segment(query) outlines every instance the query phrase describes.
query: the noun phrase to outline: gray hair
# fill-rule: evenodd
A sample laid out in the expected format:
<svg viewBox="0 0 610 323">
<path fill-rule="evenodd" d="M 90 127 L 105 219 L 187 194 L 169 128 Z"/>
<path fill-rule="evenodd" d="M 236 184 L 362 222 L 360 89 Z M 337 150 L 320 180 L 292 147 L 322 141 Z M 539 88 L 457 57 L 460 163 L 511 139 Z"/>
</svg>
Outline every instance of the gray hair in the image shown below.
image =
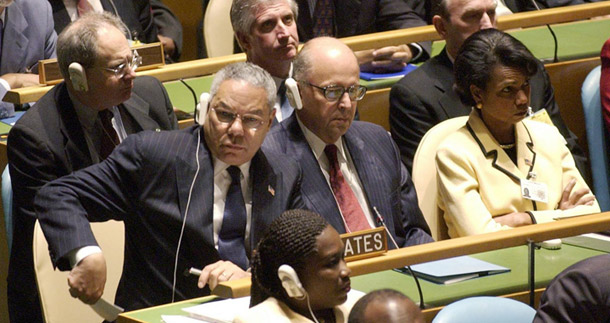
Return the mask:
<svg viewBox="0 0 610 323">
<path fill-rule="evenodd" d="M 232 26 L 235 33 L 240 33 L 244 35 L 249 35 L 255 19 L 254 15 L 256 8 L 260 5 L 285 1 L 289 5 L 294 15 L 295 23 L 298 16 L 298 5 L 295 0 L 234 0 L 231 7 L 230 16 Z"/>
<path fill-rule="evenodd" d="M 269 73 L 257 65 L 247 62 L 240 62 L 232 64 L 226 66 L 216 73 L 213 80 L 210 91 L 210 97 L 213 98 L 217 92 L 222 83 L 227 80 L 239 80 L 244 81 L 255 87 L 258 87 L 264 89 L 267 95 L 267 104 L 270 112 L 273 109 L 276 102 L 277 93 L 275 82 Z"/>
<path fill-rule="evenodd" d="M 67 26 L 59 35 L 57 41 L 57 59 L 61 74 L 66 79 L 69 77 L 68 68 L 71 63 L 78 62 L 85 68 L 93 67 L 98 56 L 98 32 L 101 28 L 109 26 L 115 27 L 124 34 L 128 33 L 122 22 L 118 17 L 108 12 L 99 13 L 91 12 L 81 17 Z"/>
</svg>

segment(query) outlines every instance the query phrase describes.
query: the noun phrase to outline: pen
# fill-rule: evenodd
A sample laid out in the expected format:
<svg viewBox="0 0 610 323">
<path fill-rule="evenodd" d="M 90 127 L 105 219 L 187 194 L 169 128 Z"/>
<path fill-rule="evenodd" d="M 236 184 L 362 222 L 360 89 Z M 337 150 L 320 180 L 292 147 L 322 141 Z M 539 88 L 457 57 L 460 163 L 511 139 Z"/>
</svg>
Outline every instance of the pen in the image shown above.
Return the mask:
<svg viewBox="0 0 610 323">
<path fill-rule="evenodd" d="M 197 268 L 192 267 L 188 270 L 188 274 L 196 276 L 200 276 L 202 271 L 201 269 L 197 269 Z"/>
</svg>

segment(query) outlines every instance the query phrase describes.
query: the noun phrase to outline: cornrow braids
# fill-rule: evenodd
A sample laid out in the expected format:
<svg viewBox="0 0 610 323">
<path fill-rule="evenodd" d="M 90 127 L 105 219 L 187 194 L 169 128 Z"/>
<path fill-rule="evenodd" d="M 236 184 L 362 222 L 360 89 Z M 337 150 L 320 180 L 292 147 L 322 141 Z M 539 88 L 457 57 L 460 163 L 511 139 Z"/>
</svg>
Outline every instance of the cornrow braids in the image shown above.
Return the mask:
<svg viewBox="0 0 610 323">
<path fill-rule="evenodd" d="M 329 224 L 320 216 L 313 212 L 305 210 L 288 210 L 272 222 L 259 242 L 251 261 L 252 275 L 251 298 L 251 307 L 260 303 L 270 296 L 282 301 L 288 300 L 288 296 L 284 290 L 278 277 L 278 268 L 284 264 L 292 266 L 298 274 L 302 271 L 307 258 L 316 252 L 317 237 L 322 233 Z"/>
</svg>

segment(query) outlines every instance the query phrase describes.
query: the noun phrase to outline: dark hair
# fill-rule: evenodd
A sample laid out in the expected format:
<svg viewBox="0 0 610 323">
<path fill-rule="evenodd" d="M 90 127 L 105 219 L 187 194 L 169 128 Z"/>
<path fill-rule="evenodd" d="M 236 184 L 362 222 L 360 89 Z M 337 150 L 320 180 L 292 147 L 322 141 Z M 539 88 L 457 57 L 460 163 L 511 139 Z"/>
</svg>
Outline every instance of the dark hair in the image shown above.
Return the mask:
<svg viewBox="0 0 610 323">
<path fill-rule="evenodd" d="M 348 323 L 364 323 L 365 321 L 364 313 L 368 305 L 373 302 L 377 301 L 381 302 L 385 304 L 390 299 L 402 300 L 406 299 L 409 300 L 411 299 L 400 292 L 392 289 L 380 289 L 368 293 L 357 301 L 352 308 L 349 315 Z"/>
<path fill-rule="evenodd" d="M 316 213 L 305 210 L 288 210 L 272 222 L 259 242 L 251 262 L 252 273 L 251 300 L 250 306 L 254 306 L 271 296 L 283 301 L 289 299 L 278 277 L 278 268 L 284 264 L 292 266 L 299 276 L 301 275 L 307 258 L 316 252 L 317 237 L 329 226 L 328 222 Z"/>
<path fill-rule="evenodd" d="M 463 104 L 473 107 L 476 103 L 471 94 L 470 86 L 474 85 L 484 90 L 491 77 L 492 71 L 495 65 L 500 65 L 520 70 L 521 72 L 529 77 L 533 76 L 537 72 L 539 62 L 523 44 L 512 36 L 504 32 L 494 29 L 485 29 L 476 32 L 466 39 L 459 51 L 454 64 L 455 84 L 454 88 L 461 100 Z"/>
</svg>

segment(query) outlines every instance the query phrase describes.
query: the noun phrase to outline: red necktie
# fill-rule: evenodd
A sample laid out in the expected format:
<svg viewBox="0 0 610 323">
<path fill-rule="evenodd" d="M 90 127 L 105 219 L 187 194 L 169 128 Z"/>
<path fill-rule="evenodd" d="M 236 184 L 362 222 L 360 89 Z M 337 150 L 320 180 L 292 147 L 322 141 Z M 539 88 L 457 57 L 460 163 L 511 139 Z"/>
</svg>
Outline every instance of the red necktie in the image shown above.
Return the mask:
<svg viewBox="0 0 610 323">
<path fill-rule="evenodd" d="M 77 9 L 79 17 L 91 11 L 93 11 L 93 8 L 88 1 L 89 0 L 78 0 L 77 5 Z"/>
<path fill-rule="evenodd" d="M 106 159 L 117 145 L 120 143 L 118 136 L 112 124 L 112 120 L 113 114 L 110 110 L 106 109 L 98 112 L 99 117 L 102 125 L 102 134 L 100 142 L 100 161 Z"/>
<path fill-rule="evenodd" d="M 313 29 L 314 37 L 325 36 L 334 36 L 334 7 L 333 0 L 318 0 L 315 8 L 313 17 L 314 19 L 314 25 Z"/>
<path fill-rule="evenodd" d="M 370 229 L 370 226 L 362 209 L 354 193 L 349 185 L 346 181 L 340 169 L 337 158 L 337 148 L 334 144 L 325 146 L 324 151 L 329 161 L 330 169 L 329 173 L 330 183 L 332 189 L 342 214 L 347 225 L 347 231 L 352 232 Z"/>
</svg>

